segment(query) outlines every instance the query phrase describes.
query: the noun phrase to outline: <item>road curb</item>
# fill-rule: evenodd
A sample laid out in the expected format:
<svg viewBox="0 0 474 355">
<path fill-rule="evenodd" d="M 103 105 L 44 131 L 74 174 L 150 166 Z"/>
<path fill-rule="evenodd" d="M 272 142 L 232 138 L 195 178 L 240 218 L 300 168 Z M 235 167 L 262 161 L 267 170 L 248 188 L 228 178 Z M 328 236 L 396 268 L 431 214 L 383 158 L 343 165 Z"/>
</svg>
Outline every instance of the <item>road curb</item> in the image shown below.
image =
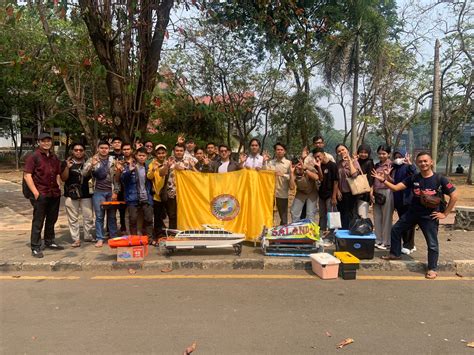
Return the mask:
<svg viewBox="0 0 474 355">
<path fill-rule="evenodd" d="M 29 261 L 0 261 L 0 272 L 35 271 L 96 271 L 115 271 L 131 269 L 141 270 L 160 270 L 165 269 L 186 270 L 311 270 L 311 262 L 303 258 L 270 258 L 219 259 L 211 260 L 186 260 L 172 259 L 137 262 L 83 261 L 59 261 L 45 262 L 39 261 L 35 262 Z M 360 268 L 365 271 L 410 272 L 422 272 L 426 271 L 426 265 L 419 261 L 385 261 L 374 259 L 370 260 L 361 260 Z M 452 261 L 440 261 L 439 266 L 439 271 L 452 272 L 462 276 L 474 276 L 474 260 L 456 260 Z"/>
</svg>

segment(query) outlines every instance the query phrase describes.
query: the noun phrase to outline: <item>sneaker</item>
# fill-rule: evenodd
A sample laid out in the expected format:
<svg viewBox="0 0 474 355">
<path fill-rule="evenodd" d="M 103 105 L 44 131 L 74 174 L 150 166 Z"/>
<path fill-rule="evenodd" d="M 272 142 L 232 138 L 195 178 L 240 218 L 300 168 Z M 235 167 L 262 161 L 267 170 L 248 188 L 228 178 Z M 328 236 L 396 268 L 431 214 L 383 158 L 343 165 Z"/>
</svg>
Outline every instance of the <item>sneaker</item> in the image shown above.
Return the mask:
<svg viewBox="0 0 474 355">
<path fill-rule="evenodd" d="M 381 243 L 378 247 L 378 249 L 383 250 L 387 250 L 388 249 L 387 246 L 386 246 L 382 244 Z"/>
<path fill-rule="evenodd" d="M 406 255 L 409 255 L 411 252 L 411 250 L 406 248 L 402 248 L 401 250 L 401 254 L 402 253 Z"/>
<path fill-rule="evenodd" d="M 45 248 L 46 248 L 54 250 L 64 250 L 64 247 L 59 245 L 55 243 L 50 243 L 52 244 L 45 244 Z"/>
<path fill-rule="evenodd" d="M 416 246 L 414 246 L 413 249 L 410 250 L 411 254 L 412 253 L 416 251 L 417 251 Z"/>
<path fill-rule="evenodd" d="M 381 243 L 376 243 L 375 246 L 375 248 L 381 249 L 382 248 L 380 247 L 384 245 Z"/>
<path fill-rule="evenodd" d="M 38 249 L 32 249 L 32 256 L 36 258 L 43 258 L 44 256 L 42 251 Z"/>
</svg>

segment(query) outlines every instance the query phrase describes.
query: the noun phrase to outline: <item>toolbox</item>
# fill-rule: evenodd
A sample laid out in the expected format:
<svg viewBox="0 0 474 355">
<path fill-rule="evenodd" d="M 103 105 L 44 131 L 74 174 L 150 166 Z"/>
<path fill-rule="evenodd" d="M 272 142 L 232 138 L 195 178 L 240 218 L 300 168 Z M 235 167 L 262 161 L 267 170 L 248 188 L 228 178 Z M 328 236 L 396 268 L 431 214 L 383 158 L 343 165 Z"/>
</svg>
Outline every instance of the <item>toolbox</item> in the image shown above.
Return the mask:
<svg viewBox="0 0 474 355">
<path fill-rule="evenodd" d="M 349 252 L 359 259 L 373 259 L 374 255 L 374 250 L 376 237 L 374 233 L 369 234 L 364 236 L 358 235 L 351 235 L 348 230 L 335 230 L 336 242 L 336 251 L 345 251 Z"/>
<path fill-rule="evenodd" d="M 346 280 L 352 280 L 356 279 L 356 273 L 360 266 L 360 260 L 349 252 L 335 252 L 334 255 L 337 259 L 339 259 L 341 263 L 339 266 L 339 276 Z"/>
</svg>

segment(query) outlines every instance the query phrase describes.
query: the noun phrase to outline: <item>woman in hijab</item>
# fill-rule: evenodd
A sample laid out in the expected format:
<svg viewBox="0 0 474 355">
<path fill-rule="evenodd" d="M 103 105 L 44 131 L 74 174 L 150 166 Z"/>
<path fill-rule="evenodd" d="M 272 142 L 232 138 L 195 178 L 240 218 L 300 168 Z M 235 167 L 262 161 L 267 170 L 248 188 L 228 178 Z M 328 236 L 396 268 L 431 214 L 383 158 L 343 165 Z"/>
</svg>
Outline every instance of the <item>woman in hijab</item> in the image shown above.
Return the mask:
<svg viewBox="0 0 474 355">
<path fill-rule="evenodd" d="M 357 154 L 357 159 L 363 174 L 366 174 L 370 187 L 373 185 L 374 179 L 371 175 L 372 170 L 374 167 L 374 163 L 371 157 L 371 147 L 367 144 L 363 143 L 358 147 Z M 357 201 L 357 212 L 360 217 L 364 218 L 368 218 L 369 207 L 371 202 L 372 190 L 371 192 L 360 195 Z"/>
</svg>

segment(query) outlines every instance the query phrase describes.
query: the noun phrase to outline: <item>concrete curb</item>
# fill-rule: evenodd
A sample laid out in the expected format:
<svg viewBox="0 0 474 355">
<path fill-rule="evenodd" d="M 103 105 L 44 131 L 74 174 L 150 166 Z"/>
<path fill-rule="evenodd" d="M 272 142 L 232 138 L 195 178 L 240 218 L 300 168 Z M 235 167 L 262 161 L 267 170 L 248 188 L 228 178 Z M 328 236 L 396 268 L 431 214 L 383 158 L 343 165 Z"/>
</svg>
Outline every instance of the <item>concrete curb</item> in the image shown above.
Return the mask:
<svg viewBox="0 0 474 355">
<path fill-rule="evenodd" d="M 195 261 L 174 259 L 170 259 L 128 263 L 104 261 L 95 262 L 87 261 L 69 261 L 65 260 L 48 262 L 29 262 L 6 261 L 0 262 L 0 272 L 31 271 L 40 271 L 44 272 L 57 271 L 108 271 L 125 270 L 130 268 L 154 271 L 169 268 L 182 271 L 191 270 L 305 270 L 311 269 L 311 263 L 308 259 L 288 258 L 256 258 L 222 259 Z M 422 272 L 426 271 L 426 265 L 419 261 L 385 261 L 373 259 L 374 260 L 362 260 L 360 268 L 365 271 L 390 271 Z M 443 261 L 439 263 L 439 271 L 452 272 L 462 276 L 474 276 L 474 260 L 456 260 L 452 261 Z"/>
</svg>

